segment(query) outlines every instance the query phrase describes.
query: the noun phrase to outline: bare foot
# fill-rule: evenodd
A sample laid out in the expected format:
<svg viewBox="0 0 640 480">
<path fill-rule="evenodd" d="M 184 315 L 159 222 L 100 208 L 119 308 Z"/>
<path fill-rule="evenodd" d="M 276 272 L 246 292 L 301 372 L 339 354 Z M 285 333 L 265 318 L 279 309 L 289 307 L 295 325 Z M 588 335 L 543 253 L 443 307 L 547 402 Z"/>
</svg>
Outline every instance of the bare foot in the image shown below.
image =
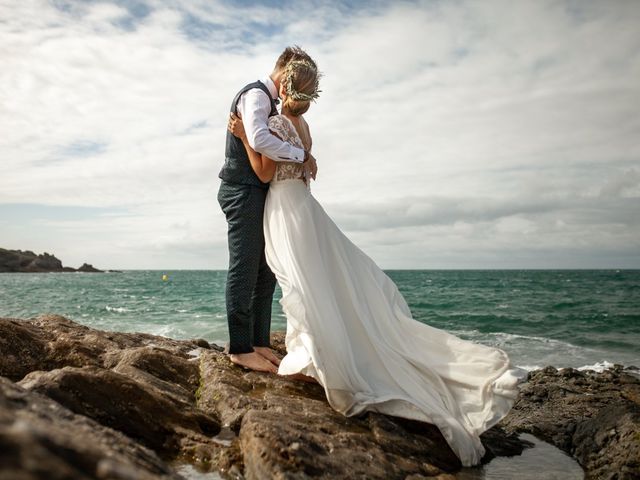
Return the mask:
<svg viewBox="0 0 640 480">
<path fill-rule="evenodd" d="M 281 361 L 274 353 L 269 347 L 253 347 L 256 352 L 276 366 L 280 365 Z"/>
<path fill-rule="evenodd" d="M 270 362 L 261 355 L 254 351 L 254 352 L 238 354 L 230 354 L 229 357 L 232 363 L 248 368 L 252 370 L 273 373 L 277 373 L 277 369 L 275 365 Z"/>
</svg>

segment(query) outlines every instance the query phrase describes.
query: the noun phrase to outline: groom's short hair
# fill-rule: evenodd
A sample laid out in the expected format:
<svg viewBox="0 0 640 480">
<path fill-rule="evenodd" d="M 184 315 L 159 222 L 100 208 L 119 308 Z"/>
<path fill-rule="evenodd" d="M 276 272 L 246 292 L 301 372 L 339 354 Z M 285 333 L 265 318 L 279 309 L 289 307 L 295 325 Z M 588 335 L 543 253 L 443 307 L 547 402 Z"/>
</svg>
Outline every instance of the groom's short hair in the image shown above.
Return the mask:
<svg viewBox="0 0 640 480">
<path fill-rule="evenodd" d="M 316 63 L 303 49 L 296 45 L 294 46 L 285 48 L 285 49 L 278 58 L 276 62 L 275 69 L 278 70 L 283 70 L 287 66 L 289 62 L 294 61 L 305 60 L 311 63 L 316 68 Z"/>
</svg>

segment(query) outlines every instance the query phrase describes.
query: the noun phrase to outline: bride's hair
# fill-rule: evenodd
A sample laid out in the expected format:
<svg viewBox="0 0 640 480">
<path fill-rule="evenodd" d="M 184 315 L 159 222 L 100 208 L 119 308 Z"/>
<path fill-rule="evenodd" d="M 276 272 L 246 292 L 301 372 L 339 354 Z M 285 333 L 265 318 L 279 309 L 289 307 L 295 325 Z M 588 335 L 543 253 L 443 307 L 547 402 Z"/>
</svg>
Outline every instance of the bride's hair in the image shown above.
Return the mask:
<svg viewBox="0 0 640 480">
<path fill-rule="evenodd" d="M 315 100 L 319 95 L 319 80 L 321 75 L 318 71 L 315 63 L 311 60 L 301 59 L 303 60 L 292 60 L 285 67 L 282 78 L 282 83 L 285 87 L 286 95 L 283 105 L 292 115 L 297 116 L 304 114 L 310 108 L 310 102 Z"/>
<path fill-rule="evenodd" d="M 295 61 L 305 60 L 312 64 L 314 68 L 317 68 L 314 61 L 302 48 L 297 45 L 293 46 L 289 46 L 284 50 L 276 61 L 275 70 L 280 71 L 285 69 L 285 68 L 290 62 Z"/>
</svg>

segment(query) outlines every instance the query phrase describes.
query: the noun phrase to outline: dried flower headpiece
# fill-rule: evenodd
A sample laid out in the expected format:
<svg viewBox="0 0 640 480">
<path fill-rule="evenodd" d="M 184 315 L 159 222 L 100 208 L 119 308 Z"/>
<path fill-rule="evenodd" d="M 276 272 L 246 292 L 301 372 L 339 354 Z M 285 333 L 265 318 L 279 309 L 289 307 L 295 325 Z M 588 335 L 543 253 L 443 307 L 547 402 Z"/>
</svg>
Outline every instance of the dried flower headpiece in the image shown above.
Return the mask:
<svg viewBox="0 0 640 480">
<path fill-rule="evenodd" d="M 307 60 L 295 60 L 290 62 L 289 62 L 285 68 L 284 75 L 284 83 L 286 88 L 287 96 L 288 96 L 297 101 L 315 101 L 315 99 L 319 97 L 320 90 L 319 89 L 319 82 L 321 75 L 317 70 L 316 66 Z M 315 85 L 312 93 L 298 92 L 293 85 L 293 79 L 295 70 L 302 67 L 307 67 L 315 73 Z"/>
</svg>

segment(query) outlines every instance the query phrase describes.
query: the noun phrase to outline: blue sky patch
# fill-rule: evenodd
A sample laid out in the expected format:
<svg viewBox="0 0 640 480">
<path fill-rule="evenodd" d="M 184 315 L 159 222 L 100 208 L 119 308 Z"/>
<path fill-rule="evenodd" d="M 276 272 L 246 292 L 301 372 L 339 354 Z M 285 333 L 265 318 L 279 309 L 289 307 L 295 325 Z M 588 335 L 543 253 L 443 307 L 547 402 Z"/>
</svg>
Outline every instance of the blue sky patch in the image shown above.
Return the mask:
<svg viewBox="0 0 640 480">
<path fill-rule="evenodd" d="M 88 141 L 80 140 L 67 145 L 60 148 L 57 153 L 60 157 L 68 158 L 87 157 L 104 153 L 107 149 L 108 145 L 106 142 Z"/>
</svg>

